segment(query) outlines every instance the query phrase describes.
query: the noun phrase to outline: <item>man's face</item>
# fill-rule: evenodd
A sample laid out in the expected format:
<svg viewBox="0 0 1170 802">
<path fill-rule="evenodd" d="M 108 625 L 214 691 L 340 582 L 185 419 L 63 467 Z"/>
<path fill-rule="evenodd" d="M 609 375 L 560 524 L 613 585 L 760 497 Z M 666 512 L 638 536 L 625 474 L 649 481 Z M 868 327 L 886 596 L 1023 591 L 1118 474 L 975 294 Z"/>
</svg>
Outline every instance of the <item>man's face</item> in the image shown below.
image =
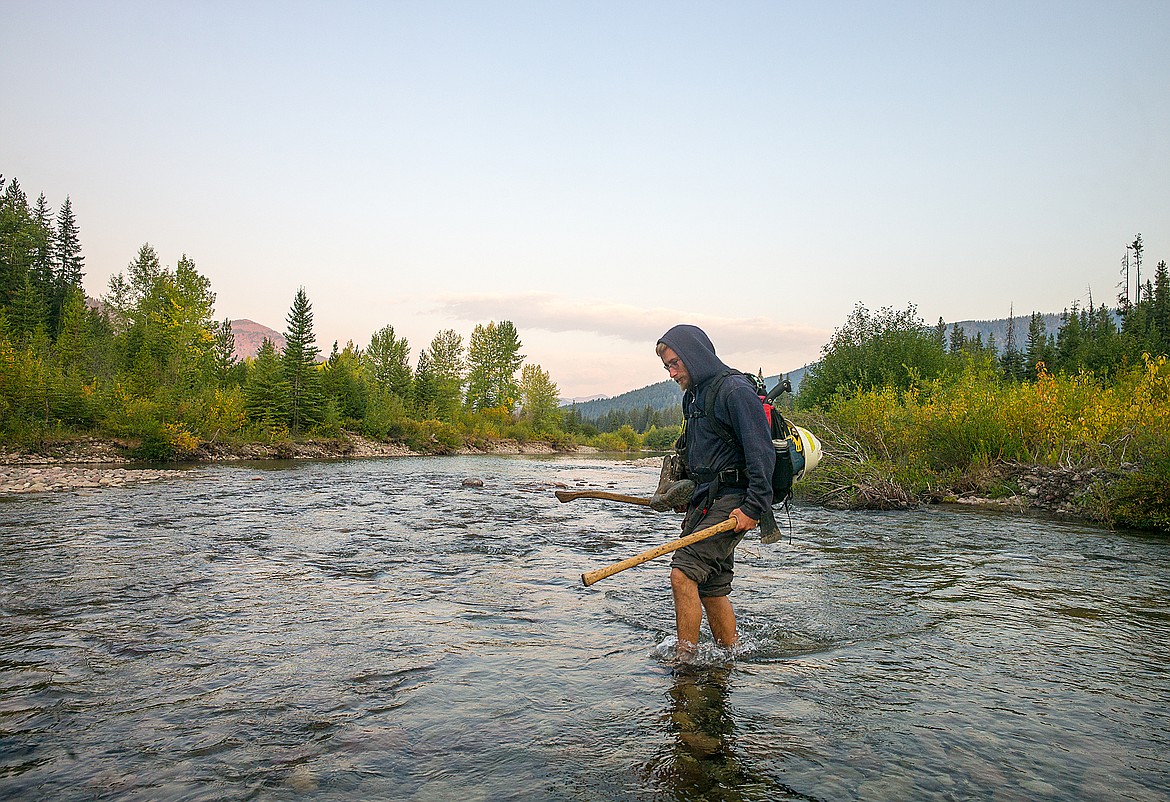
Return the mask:
<svg viewBox="0 0 1170 802">
<path fill-rule="evenodd" d="M 671 379 L 677 383 L 684 391 L 690 389 L 691 385 L 691 378 L 683 362 L 671 348 L 665 347 L 661 355 L 662 362 L 665 368 L 669 373 Z"/>
</svg>

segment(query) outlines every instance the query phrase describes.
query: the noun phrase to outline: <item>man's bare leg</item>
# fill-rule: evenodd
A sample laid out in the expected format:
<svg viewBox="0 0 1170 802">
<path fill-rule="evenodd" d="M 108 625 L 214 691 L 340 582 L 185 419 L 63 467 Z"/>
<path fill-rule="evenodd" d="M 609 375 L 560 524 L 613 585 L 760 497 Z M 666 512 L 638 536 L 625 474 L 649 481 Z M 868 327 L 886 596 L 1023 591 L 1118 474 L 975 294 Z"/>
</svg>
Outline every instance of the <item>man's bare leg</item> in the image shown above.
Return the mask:
<svg viewBox="0 0 1170 802">
<path fill-rule="evenodd" d="M 711 630 L 717 644 L 726 648 L 733 647 L 738 641 L 735 612 L 728 596 L 714 596 L 701 598 L 702 607 L 705 609 Z"/>
<path fill-rule="evenodd" d="M 694 653 L 698 643 L 703 610 L 698 591 L 698 585 L 678 568 L 671 568 L 671 584 L 674 602 L 679 655 Z"/>
</svg>

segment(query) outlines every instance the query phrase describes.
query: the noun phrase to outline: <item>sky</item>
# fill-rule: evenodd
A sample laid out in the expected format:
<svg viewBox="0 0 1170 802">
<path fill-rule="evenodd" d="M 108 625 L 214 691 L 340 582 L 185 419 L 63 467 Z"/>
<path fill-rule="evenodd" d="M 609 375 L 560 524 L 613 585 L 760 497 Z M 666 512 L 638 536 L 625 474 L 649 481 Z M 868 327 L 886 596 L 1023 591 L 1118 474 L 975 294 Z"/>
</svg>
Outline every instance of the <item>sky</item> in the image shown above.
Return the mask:
<svg viewBox="0 0 1170 802">
<path fill-rule="evenodd" d="M 772 375 L 810 364 L 853 308 L 916 307 L 925 322 L 991 319 L 1115 301 L 1125 246 L 1142 233 L 1148 276 L 1170 249 L 1170 1 L 1040 2 L 605 2 L 444 2 L 132 2 L 0 1 L 0 173 L 57 208 L 69 197 L 80 229 L 87 294 L 99 298 L 148 241 L 169 268 L 185 253 L 212 282 L 218 319 L 248 318 L 281 331 L 298 287 L 307 291 L 322 352 L 351 340 L 361 348 L 386 324 L 409 341 L 413 358 L 443 329 L 469 337 L 474 325 L 510 319 L 520 333 L 526 360 L 547 370 L 565 398 L 617 394 L 665 379 L 653 344 L 671 325 L 686 322 L 703 327 L 728 365 Z"/>
</svg>

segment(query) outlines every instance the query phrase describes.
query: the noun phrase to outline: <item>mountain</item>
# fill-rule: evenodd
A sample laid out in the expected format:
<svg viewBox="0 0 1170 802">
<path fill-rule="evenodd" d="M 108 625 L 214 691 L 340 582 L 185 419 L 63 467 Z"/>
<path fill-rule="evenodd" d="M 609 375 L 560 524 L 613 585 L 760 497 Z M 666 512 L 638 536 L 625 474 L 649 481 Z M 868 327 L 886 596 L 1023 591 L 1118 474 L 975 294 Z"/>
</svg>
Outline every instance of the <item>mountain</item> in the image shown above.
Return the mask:
<svg viewBox="0 0 1170 802">
<path fill-rule="evenodd" d="M 262 343 L 265 338 L 271 339 L 278 350 L 282 350 L 286 343 L 286 338 L 279 332 L 248 319 L 230 320 L 235 342 L 234 355 L 241 360 L 255 357 Z"/>
<path fill-rule="evenodd" d="M 574 407 L 584 420 L 595 420 L 613 411 L 643 409 L 648 406 L 655 410 L 663 410 L 679 404 L 681 400 L 681 392 L 672 381 L 666 380 L 656 384 L 623 393 L 617 396 L 593 400 L 561 403 L 563 408 Z M 947 323 L 945 336 L 948 342 L 953 326 L 957 324 L 969 341 L 980 335 L 985 346 L 990 344 L 993 335 L 996 347 L 1002 352 L 1007 340 L 1008 318 L 992 320 L 966 320 Z M 1014 335 L 1016 348 L 1023 351 L 1026 347 L 1031 315 L 1014 316 Z M 1061 314 L 1044 314 L 1045 334 L 1055 335 L 1061 324 Z M 805 372 L 812 365 L 807 365 L 787 374 L 792 386 L 793 393 L 798 392 Z M 772 388 L 778 380 L 778 375 L 765 378 L 766 387 Z"/>
<path fill-rule="evenodd" d="M 992 334 L 997 349 L 1002 353 L 1007 341 L 1008 318 L 992 320 L 969 320 L 946 323 L 945 337 L 947 342 L 955 325 L 962 329 L 967 340 L 974 340 L 977 334 L 982 334 L 982 341 L 985 346 L 990 344 Z M 1031 317 L 1030 315 L 1014 316 L 1014 333 L 1016 348 L 1022 351 L 1026 346 Z M 1055 335 L 1061 324 L 1061 315 L 1049 313 L 1041 315 L 1044 321 L 1046 334 Z"/>
<path fill-rule="evenodd" d="M 622 410 L 639 410 L 648 407 L 655 410 L 664 410 L 681 404 L 682 393 L 676 384 L 668 379 L 652 385 L 623 393 L 615 397 L 565 404 L 561 406 L 575 408 L 584 420 L 595 420 L 610 412 Z M 789 378 L 794 393 L 799 390 L 800 383 L 808 365 L 784 375 Z M 770 390 L 779 380 L 779 375 L 765 378 L 765 384 Z"/>
</svg>

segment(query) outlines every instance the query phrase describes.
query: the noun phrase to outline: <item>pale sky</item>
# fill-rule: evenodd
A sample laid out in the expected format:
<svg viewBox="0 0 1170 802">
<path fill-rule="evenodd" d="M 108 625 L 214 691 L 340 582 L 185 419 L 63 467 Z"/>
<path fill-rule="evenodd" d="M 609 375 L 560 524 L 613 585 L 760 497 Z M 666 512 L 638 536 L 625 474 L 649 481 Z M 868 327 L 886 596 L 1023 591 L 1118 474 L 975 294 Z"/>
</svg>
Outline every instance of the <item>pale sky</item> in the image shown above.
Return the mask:
<svg viewBox="0 0 1170 802">
<path fill-rule="evenodd" d="M 68 194 L 80 225 L 88 294 L 99 297 L 148 241 L 171 268 L 185 252 L 213 283 L 217 318 L 249 318 L 281 331 L 298 286 L 307 289 L 322 352 L 336 340 L 364 345 L 387 323 L 418 352 L 443 328 L 469 336 L 475 323 L 512 320 L 529 359 L 547 369 L 565 397 L 619 394 L 666 378 L 652 345 L 675 322 L 704 326 L 726 363 L 772 375 L 808 364 L 858 301 L 873 309 L 914 303 L 927 323 L 1060 311 L 1075 301 L 1114 302 L 1125 245 L 1143 233 L 1146 271 L 1170 256 L 1170 2 L 567 2 L 102 2 L 0 1 L 0 172 L 57 209 Z"/>
</svg>

